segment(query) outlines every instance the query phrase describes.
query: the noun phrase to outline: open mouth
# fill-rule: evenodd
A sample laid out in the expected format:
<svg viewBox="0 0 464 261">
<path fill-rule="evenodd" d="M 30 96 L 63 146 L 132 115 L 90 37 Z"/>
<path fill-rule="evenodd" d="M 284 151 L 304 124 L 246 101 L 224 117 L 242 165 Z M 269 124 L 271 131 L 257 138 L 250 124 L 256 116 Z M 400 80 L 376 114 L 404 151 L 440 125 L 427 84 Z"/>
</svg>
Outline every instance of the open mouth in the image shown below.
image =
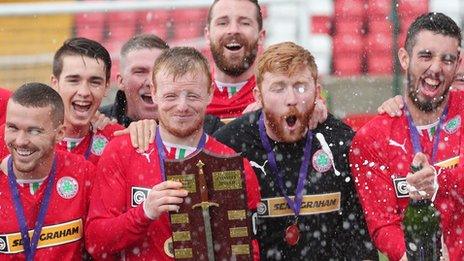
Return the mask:
<svg viewBox="0 0 464 261">
<path fill-rule="evenodd" d="M 439 86 L 440 86 L 441 82 L 437 79 L 433 79 L 433 78 L 428 77 L 421 80 L 422 89 L 423 94 L 424 94 L 428 96 L 435 96 Z"/>
<path fill-rule="evenodd" d="M 32 150 L 21 148 L 16 148 L 15 150 L 18 155 L 23 157 L 27 157 L 33 154 L 35 152 Z"/>
<path fill-rule="evenodd" d="M 297 117 L 295 115 L 292 115 L 285 117 L 285 120 L 287 124 L 289 127 L 293 127 L 296 123 L 297 121 Z"/>
<path fill-rule="evenodd" d="M 143 94 L 142 93 L 141 98 L 144 102 L 149 104 L 153 104 L 153 100 L 151 96 L 152 95 L 147 94 Z"/>
<path fill-rule="evenodd" d="M 89 111 L 91 107 L 91 103 L 89 102 L 72 102 L 72 105 L 75 111 L 81 112 L 85 112 Z"/>
<path fill-rule="evenodd" d="M 232 51 L 237 51 L 241 49 L 242 47 L 242 45 L 238 43 L 234 42 L 235 43 L 230 43 L 224 46 L 229 50 Z"/>
</svg>

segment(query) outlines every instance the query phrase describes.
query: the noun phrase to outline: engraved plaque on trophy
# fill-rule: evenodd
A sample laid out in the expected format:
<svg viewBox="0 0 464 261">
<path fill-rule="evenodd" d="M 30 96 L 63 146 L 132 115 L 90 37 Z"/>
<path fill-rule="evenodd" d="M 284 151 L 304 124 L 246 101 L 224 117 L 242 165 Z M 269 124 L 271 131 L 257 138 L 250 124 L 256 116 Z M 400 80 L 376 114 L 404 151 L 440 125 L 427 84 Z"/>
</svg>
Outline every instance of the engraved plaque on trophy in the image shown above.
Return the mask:
<svg viewBox="0 0 464 261">
<path fill-rule="evenodd" d="M 183 188 L 187 190 L 188 194 L 181 206 L 179 212 L 169 212 L 173 238 L 173 252 L 176 260 L 252 260 L 252 250 L 251 241 L 252 237 L 251 218 L 247 205 L 247 200 L 245 184 L 245 177 L 243 171 L 243 159 L 238 154 L 233 156 L 221 156 L 202 150 L 183 160 L 165 160 L 165 171 L 167 179 L 183 182 Z"/>
</svg>

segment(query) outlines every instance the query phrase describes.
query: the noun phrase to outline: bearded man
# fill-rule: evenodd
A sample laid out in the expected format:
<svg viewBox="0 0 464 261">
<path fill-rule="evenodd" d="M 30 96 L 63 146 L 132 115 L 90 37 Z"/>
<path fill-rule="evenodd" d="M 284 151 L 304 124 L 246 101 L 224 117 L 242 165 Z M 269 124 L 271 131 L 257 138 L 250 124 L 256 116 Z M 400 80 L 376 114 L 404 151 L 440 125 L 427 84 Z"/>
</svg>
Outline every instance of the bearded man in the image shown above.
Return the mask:
<svg viewBox="0 0 464 261">
<path fill-rule="evenodd" d="M 258 58 L 256 70 L 257 87 L 254 92 L 255 98 L 263 105 L 263 109 L 248 113 L 224 126 L 214 134 L 216 138 L 248 159 L 257 174 L 262 201 L 258 207 L 256 219 L 257 234 L 260 245 L 260 255 L 262 260 L 289 260 L 370 259 L 377 254 L 371 243 L 356 194 L 347 159 L 349 147 L 353 132 L 349 127 L 331 115 L 313 131 L 308 130 L 308 121 L 315 106 L 315 101 L 320 89 L 316 64 L 311 52 L 289 41 L 271 46 Z"/>
<path fill-rule="evenodd" d="M 434 204 L 441 216 L 441 228 L 445 244 L 449 251 L 451 260 L 461 260 L 463 246 L 462 225 L 462 192 L 456 192 L 456 171 L 449 170 L 457 166 L 462 167 L 463 161 L 457 158 L 464 151 L 461 147 L 463 143 L 461 121 L 463 92 L 449 92 L 460 63 L 461 30 L 451 18 L 441 13 L 428 13 L 417 18 L 409 28 L 404 47 L 399 50 L 398 57 L 407 78 L 403 96 L 405 107 L 400 117 L 391 117 L 385 114 L 375 118 L 358 131 L 354 139 L 350 156 L 353 175 L 358 179 L 357 186 L 371 236 L 379 250 L 388 256 L 389 260 L 407 260 L 406 247 L 402 225 L 403 217 L 410 198 L 417 200 L 435 198 Z M 421 165 L 423 169 L 413 174 L 409 173 L 412 165 L 416 166 Z M 409 191 L 404 189 L 406 182 L 416 189 Z M 395 115 L 395 110 L 390 110 L 388 104 L 383 110 Z"/>
<path fill-rule="evenodd" d="M 208 15 L 208 23 L 205 29 L 205 36 L 209 45 L 214 61 L 213 78 L 214 92 L 212 101 L 208 107 L 207 113 L 215 115 L 221 118 L 234 118 L 241 115 L 246 108 L 255 101 L 253 95 L 253 89 L 256 85 L 256 80 L 254 74 L 254 64 L 259 48 L 264 43 L 265 32 L 263 25 L 261 10 L 257 0 L 215 0 L 210 7 Z"/>
</svg>

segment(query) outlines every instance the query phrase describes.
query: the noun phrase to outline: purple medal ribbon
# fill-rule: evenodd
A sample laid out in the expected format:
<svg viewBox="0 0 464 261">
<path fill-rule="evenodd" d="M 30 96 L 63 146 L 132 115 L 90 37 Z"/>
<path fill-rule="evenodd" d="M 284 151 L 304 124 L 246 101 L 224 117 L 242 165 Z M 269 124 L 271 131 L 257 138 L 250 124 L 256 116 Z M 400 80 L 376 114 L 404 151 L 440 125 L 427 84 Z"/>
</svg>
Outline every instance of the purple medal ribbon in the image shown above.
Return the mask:
<svg viewBox="0 0 464 261">
<path fill-rule="evenodd" d="M 405 105 L 404 109 L 408 122 L 408 124 L 410 136 L 415 154 L 421 152 L 422 152 L 422 148 L 419 137 L 420 135 L 415 124 L 414 123 L 409 111 L 406 105 Z M 442 125 L 447 117 L 448 111 L 448 106 L 446 106 L 441 116 L 438 124 L 435 131 L 433 139 L 433 143 L 431 159 L 432 163 L 435 163 L 436 159 L 436 156 L 438 148 L 440 134 L 442 127 Z"/>
<path fill-rule="evenodd" d="M 90 138 L 90 143 L 86 150 L 84 154 L 85 159 L 88 160 L 89 157 L 91 153 L 91 149 L 93 144 L 93 139 L 94 135 L 92 134 Z"/>
<path fill-rule="evenodd" d="M 163 180 L 166 180 L 165 168 L 164 163 L 166 156 L 164 149 L 164 145 L 159 131 L 159 128 L 157 127 L 155 136 L 155 140 L 158 152 L 159 159 L 160 163 L 161 172 L 162 174 Z M 196 151 L 198 151 L 204 148 L 206 141 L 206 135 L 204 131 L 197 146 Z"/>
<path fill-rule="evenodd" d="M 266 133 L 264 122 L 264 112 L 261 113 L 259 120 L 259 131 L 262 144 L 267 154 L 269 162 L 272 172 L 275 176 L 277 180 L 279 188 L 284 196 L 289 207 L 292 209 L 296 216 L 298 216 L 300 212 L 303 196 L 303 190 L 305 181 L 307 177 L 310 163 L 311 152 L 312 138 L 313 137 L 312 132 L 308 130 L 306 141 L 304 149 L 304 156 L 303 161 L 300 168 L 297 187 L 294 200 L 291 199 L 287 194 L 284 187 L 283 177 L 284 175 L 282 171 L 278 169 L 275 154 L 271 147 L 270 142 Z"/>
<path fill-rule="evenodd" d="M 9 187 L 12 194 L 13 201 L 19 225 L 20 226 L 21 236 L 27 261 L 31 261 L 34 260 L 35 253 L 37 248 L 39 239 L 42 229 L 47 210 L 49 206 L 53 184 L 55 179 L 56 171 L 56 158 L 53 159 L 52 168 L 51 168 L 42 202 L 41 203 L 34 230 L 31 241 L 28 233 L 28 229 L 25 215 L 23 206 L 20 199 L 15 173 L 14 175 L 12 156 L 8 160 L 8 175 Z"/>
</svg>

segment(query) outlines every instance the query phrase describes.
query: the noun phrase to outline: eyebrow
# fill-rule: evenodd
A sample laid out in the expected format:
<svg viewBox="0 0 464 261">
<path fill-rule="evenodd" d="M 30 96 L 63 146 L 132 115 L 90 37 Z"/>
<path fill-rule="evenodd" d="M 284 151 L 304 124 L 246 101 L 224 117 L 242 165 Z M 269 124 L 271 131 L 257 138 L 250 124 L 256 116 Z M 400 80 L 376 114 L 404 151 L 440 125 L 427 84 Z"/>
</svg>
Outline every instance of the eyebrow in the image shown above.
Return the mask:
<svg viewBox="0 0 464 261">
<path fill-rule="evenodd" d="M 418 52 L 418 55 L 430 55 L 433 53 L 429 50 L 422 50 Z"/>
</svg>

